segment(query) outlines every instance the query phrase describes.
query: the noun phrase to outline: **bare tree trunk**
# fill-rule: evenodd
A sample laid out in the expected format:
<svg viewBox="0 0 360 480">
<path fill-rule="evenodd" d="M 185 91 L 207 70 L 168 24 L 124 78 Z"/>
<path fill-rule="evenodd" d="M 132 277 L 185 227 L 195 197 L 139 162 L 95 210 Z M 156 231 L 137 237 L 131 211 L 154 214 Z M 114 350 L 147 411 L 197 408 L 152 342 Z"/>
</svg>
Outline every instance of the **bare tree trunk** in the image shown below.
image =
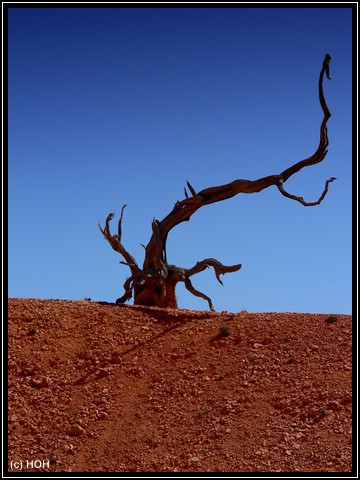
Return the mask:
<svg viewBox="0 0 360 480">
<path fill-rule="evenodd" d="M 116 303 L 122 303 L 134 296 L 134 304 L 143 305 L 177 308 L 175 289 L 178 282 L 184 282 L 185 286 L 191 293 L 208 301 L 209 307 L 213 311 L 212 302 L 210 298 L 193 287 L 190 277 L 209 267 L 214 268 L 216 278 L 221 284 L 220 275 L 231 272 L 235 272 L 241 268 L 241 264 L 226 266 L 215 259 L 209 258 L 200 261 L 190 269 L 180 268 L 167 262 L 166 246 L 167 236 L 171 229 L 182 222 L 188 221 L 197 210 L 206 205 L 228 199 L 240 193 L 256 193 L 271 186 L 276 186 L 281 194 L 306 206 L 320 205 L 328 190 L 328 184 L 336 179 L 333 177 L 326 180 L 324 191 L 317 201 L 308 203 L 302 198 L 286 192 L 283 185 L 290 177 L 304 168 L 321 162 L 326 156 L 329 143 L 327 132 L 327 122 L 331 115 L 325 101 L 323 90 L 323 78 L 325 72 L 329 80 L 329 63 L 331 59 L 330 55 L 326 54 L 319 77 L 319 100 L 324 115 L 320 128 L 320 138 L 318 148 L 312 156 L 298 162 L 280 173 L 255 180 L 249 180 L 239 179 L 224 185 L 207 188 L 197 193 L 188 181 L 187 185 L 190 195 L 185 187 L 185 198 L 181 201 L 176 202 L 171 212 L 161 221 L 154 219 L 152 223 L 152 235 L 149 242 L 145 248 L 145 258 L 142 268 L 138 266 L 134 258 L 127 251 L 121 243 L 121 228 L 124 209 L 126 205 L 122 208 L 119 222 L 117 235 L 111 235 L 109 223 L 114 217 L 113 213 L 108 215 L 104 229 L 98 224 L 101 231 L 114 250 L 121 254 L 125 261 L 119 262 L 128 266 L 131 271 L 131 275 L 124 284 L 125 293 L 122 297 L 117 299 Z"/>
</svg>

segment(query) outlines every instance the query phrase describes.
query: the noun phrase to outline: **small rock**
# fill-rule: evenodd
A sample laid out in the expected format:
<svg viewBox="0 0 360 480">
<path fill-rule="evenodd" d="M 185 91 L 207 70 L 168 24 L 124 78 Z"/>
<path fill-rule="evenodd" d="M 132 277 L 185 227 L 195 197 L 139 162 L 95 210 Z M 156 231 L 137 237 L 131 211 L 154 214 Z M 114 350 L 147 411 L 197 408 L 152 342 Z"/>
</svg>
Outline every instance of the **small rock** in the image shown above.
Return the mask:
<svg viewBox="0 0 360 480">
<path fill-rule="evenodd" d="M 98 378 L 103 378 L 109 376 L 111 372 L 105 368 L 100 368 L 98 372 Z"/>
<path fill-rule="evenodd" d="M 31 383 L 34 387 L 41 388 L 45 387 L 49 385 L 49 379 L 46 377 L 43 377 L 39 378 L 33 378 L 31 379 Z"/>
<path fill-rule="evenodd" d="M 200 462 L 201 460 L 199 457 L 195 456 L 194 457 L 190 457 L 189 460 L 189 462 L 196 463 Z"/>
<path fill-rule="evenodd" d="M 70 436 L 80 436 L 84 434 L 85 433 L 85 429 L 82 428 L 79 424 L 75 423 L 70 426 L 71 427 L 67 429 L 66 433 Z"/>
<path fill-rule="evenodd" d="M 101 419 L 105 419 L 109 417 L 109 414 L 105 412 L 99 412 L 98 414 L 98 418 Z"/>
<path fill-rule="evenodd" d="M 69 445 L 65 445 L 64 450 L 62 450 L 66 453 L 73 453 L 74 451 L 74 445 L 70 444 Z"/>
</svg>

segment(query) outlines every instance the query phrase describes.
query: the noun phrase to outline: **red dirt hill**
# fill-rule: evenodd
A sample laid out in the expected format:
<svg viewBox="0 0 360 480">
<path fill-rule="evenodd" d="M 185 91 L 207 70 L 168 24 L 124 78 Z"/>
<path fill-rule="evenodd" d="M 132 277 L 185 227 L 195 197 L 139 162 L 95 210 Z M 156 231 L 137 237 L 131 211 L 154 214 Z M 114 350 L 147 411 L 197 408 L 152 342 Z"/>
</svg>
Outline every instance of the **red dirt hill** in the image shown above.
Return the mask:
<svg viewBox="0 0 360 480">
<path fill-rule="evenodd" d="M 283 313 L 238 313 L 161 309 L 154 307 L 122 306 L 94 302 L 27 299 L 9 299 L 9 471 L 90 472 L 350 472 L 352 439 L 351 342 L 352 316 L 346 315 Z"/>
</svg>

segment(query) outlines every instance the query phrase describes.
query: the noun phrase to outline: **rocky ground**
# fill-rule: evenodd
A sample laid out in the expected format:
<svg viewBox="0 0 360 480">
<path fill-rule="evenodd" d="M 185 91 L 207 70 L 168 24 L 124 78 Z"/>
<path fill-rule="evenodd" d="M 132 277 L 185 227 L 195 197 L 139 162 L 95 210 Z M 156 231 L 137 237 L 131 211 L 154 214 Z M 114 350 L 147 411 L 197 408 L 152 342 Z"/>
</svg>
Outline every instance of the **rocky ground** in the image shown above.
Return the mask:
<svg viewBox="0 0 360 480">
<path fill-rule="evenodd" d="M 274 472 L 352 472 L 352 319 L 350 315 L 283 313 L 236 313 L 162 309 L 154 307 L 119 306 L 89 301 L 70 301 L 27 299 L 9 299 L 8 362 L 9 411 L 8 416 L 8 472 Z"/>
</svg>

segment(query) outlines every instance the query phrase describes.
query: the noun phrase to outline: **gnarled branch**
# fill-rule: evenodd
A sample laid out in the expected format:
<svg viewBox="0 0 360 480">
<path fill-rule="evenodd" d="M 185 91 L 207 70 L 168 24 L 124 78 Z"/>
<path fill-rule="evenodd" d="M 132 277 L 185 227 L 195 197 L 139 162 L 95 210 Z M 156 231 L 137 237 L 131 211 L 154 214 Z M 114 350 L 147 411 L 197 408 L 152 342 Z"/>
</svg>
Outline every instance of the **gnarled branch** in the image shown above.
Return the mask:
<svg viewBox="0 0 360 480">
<path fill-rule="evenodd" d="M 324 198 L 328 190 L 328 186 L 330 182 L 336 180 L 336 177 L 332 177 L 326 180 L 326 181 L 324 190 L 318 200 L 314 202 L 306 202 L 303 198 L 303 197 L 296 196 L 289 193 L 283 188 L 283 182 L 279 182 L 278 187 L 279 191 L 286 197 L 295 200 L 299 202 L 305 206 L 315 206 L 320 204 Z"/>
<path fill-rule="evenodd" d="M 121 226 L 123 214 L 123 211 L 126 206 L 125 204 L 121 209 L 121 214 L 118 226 L 118 235 L 111 235 L 109 223 L 114 217 L 114 213 L 110 213 L 106 219 L 105 226 L 103 230 L 100 221 L 98 225 L 100 230 L 107 241 L 108 241 L 112 248 L 123 256 L 127 265 L 131 268 L 132 273 L 136 273 L 139 269 L 136 261 L 132 255 L 125 249 L 121 242 Z"/>
<path fill-rule="evenodd" d="M 223 285 L 222 280 L 221 282 L 220 276 L 226 273 L 238 271 L 242 265 L 238 264 L 230 266 L 226 266 L 221 263 L 217 260 L 213 258 L 210 258 L 197 262 L 195 266 L 190 269 L 185 269 L 185 277 L 189 277 L 199 273 L 209 267 L 213 267 L 215 272 L 216 277 L 220 284 Z"/>
<path fill-rule="evenodd" d="M 294 164 L 279 174 L 271 175 L 255 180 L 238 179 L 227 184 L 203 189 L 197 193 L 190 183 L 186 182 L 191 196 L 184 187 L 185 199 L 176 202 L 170 213 L 161 221 L 154 219 L 152 223 L 152 235 L 149 242 L 145 248 L 145 259 L 141 270 L 135 260 L 124 247 L 121 242 L 123 212 L 126 205 L 122 208 L 118 228 L 118 235 L 111 236 L 109 224 L 115 214 L 110 214 L 106 220 L 106 225 L 104 229 L 98 224 L 101 231 L 114 250 L 121 254 L 125 260 L 124 264 L 130 267 L 132 275 L 124 284 L 125 293 L 116 303 L 120 303 L 129 299 L 133 289 L 135 303 L 149 305 L 157 305 L 163 307 L 176 307 L 175 286 L 180 281 L 185 283 L 185 287 L 193 294 L 208 301 L 210 309 L 214 308 L 209 297 L 195 289 L 190 281 L 190 277 L 210 266 L 214 268 L 216 277 L 221 284 L 220 275 L 239 270 L 242 265 L 225 266 L 215 259 L 205 259 L 189 269 L 180 268 L 167 263 L 166 244 L 168 234 L 175 226 L 185 221 L 189 221 L 192 215 L 201 207 L 228 199 L 240 193 L 250 194 L 259 192 L 271 186 L 277 186 L 281 194 L 286 197 L 299 202 L 305 206 L 312 206 L 319 205 L 323 200 L 328 190 L 329 183 L 335 180 L 335 176 L 326 180 L 325 189 L 317 201 L 313 202 L 306 202 L 302 197 L 293 195 L 287 192 L 283 185 L 290 177 L 306 167 L 314 165 L 322 161 L 326 156 L 329 143 L 327 128 L 327 122 L 331 115 L 325 100 L 323 89 L 323 83 L 324 73 L 330 80 L 329 67 L 331 56 L 326 54 L 319 77 L 318 85 L 319 101 L 324 115 L 320 127 L 320 134 L 319 145 L 313 155 Z"/>
</svg>

